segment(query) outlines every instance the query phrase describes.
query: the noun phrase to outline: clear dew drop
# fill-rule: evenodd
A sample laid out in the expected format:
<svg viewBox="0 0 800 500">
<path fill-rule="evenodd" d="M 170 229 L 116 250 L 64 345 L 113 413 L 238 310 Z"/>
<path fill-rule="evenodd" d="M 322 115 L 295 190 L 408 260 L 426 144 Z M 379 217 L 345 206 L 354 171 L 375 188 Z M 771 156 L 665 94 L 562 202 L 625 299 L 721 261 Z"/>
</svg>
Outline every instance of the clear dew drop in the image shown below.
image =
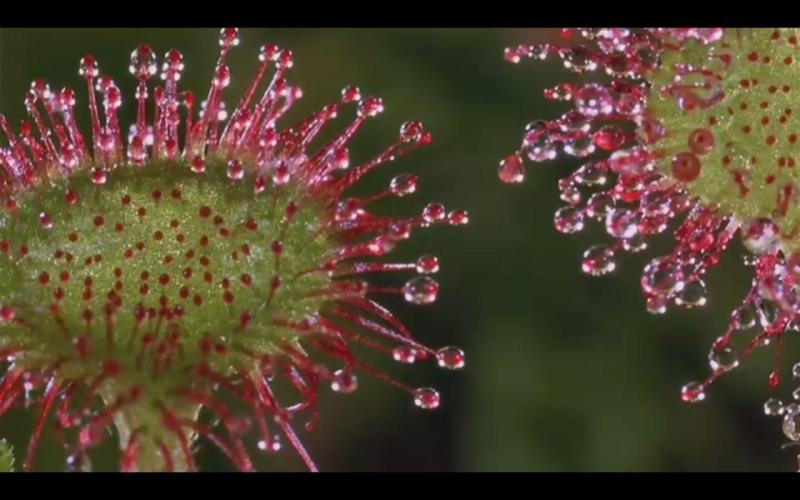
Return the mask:
<svg viewBox="0 0 800 500">
<path fill-rule="evenodd" d="M 792 412 L 787 407 L 782 424 L 782 429 L 787 438 L 793 441 L 800 441 L 800 410 L 795 408 Z"/>
<path fill-rule="evenodd" d="M 434 388 L 418 388 L 413 391 L 414 405 L 421 409 L 430 410 L 438 408 L 440 404 L 440 395 Z"/>
<path fill-rule="evenodd" d="M 526 169 L 523 163 L 522 158 L 518 155 L 509 155 L 500 162 L 498 173 L 500 180 L 505 183 L 522 183 L 525 179 L 526 173 Z"/>
<path fill-rule="evenodd" d="M 559 127 L 563 132 L 587 132 L 590 130 L 592 123 L 590 119 L 574 109 L 565 113 L 558 121 Z"/>
<path fill-rule="evenodd" d="M 798 387 L 792 392 L 792 396 L 795 401 L 800 401 L 800 387 Z"/>
<path fill-rule="evenodd" d="M 439 286 L 437 282 L 429 277 L 425 276 L 419 276 L 408 281 L 403 287 L 402 292 L 405 300 L 411 303 L 419 305 L 425 305 L 430 304 L 436 301 L 438 294 Z"/>
<path fill-rule="evenodd" d="M 147 44 L 142 44 L 131 53 L 130 59 L 129 72 L 134 76 L 141 79 L 147 79 L 155 75 L 158 69 L 156 54 Z"/>
<path fill-rule="evenodd" d="M 792 373 L 794 378 L 800 378 L 800 362 L 797 363 L 792 366 Z"/>
<path fill-rule="evenodd" d="M 585 186 L 603 186 L 607 181 L 607 168 L 603 162 L 593 162 L 585 164 L 581 167 L 573 174 L 576 181 Z"/>
<path fill-rule="evenodd" d="M 449 212 L 447 216 L 447 220 L 448 224 L 452 226 L 456 226 L 465 225 L 469 223 L 469 211 L 462 209 L 457 209 Z"/>
<path fill-rule="evenodd" d="M 770 218 L 759 218 L 757 219 L 752 219 L 743 223 L 740 229 L 741 238 L 744 245 L 748 250 L 756 254 L 761 254 L 770 253 L 776 250 L 781 243 L 780 232 L 780 228 Z"/>
<path fill-rule="evenodd" d="M 220 46 L 227 49 L 238 45 L 240 41 L 239 36 L 239 30 L 236 28 L 222 28 L 219 33 L 218 42 Z"/>
<path fill-rule="evenodd" d="M 586 215 L 596 219 L 605 219 L 610 210 L 614 208 L 615 203 L 613 197 L 607 193 L 596 193 L 591 195 L 587 201 L 586 210 Z"/>
<path fill-rule="evenodd" d="M 589 117 L 594 117 L 611 113 L 613 110 L 613 100 L 608 90 L 600 84 L 587 84 L 582 87 L 575 93 L 574 98 L 576 109 L 583 114 Z"/>
<path fill-rule="evenodd" d="M 420 274 L 436 274 L 439 270 L 439 262 L 437 257 L 432 255 L 424 255 L 419 257 L 415 265 L 416 271 Z"/>
<path fill-rule="evenodd" d="M 400 197 L 406 196 L 412 194 L 416 191 L 418 183 L 418 176 L 411 174 L 399 174 L 392 179 L 389 186 L 390 192 L 394 195 Z"/>
<path fill-rule="evenodd" d="M 415 348 L 408 346 L 400 346 L 393 349 L 392 356 L 395 361 L 399 363 L 408 364 L 412 364 L 416 362 L 417 358 L 417 351 Z"/>
<path fill-rule="evenodd" d="M 780 311 L 779 306 L 770 301 L 762 300 L 758 305 L 757 309 L 758 321 L 762 328 L 767 329 L 771 327 L 779 317 Z M 764 338 L 768 340 L 769 336 Z"/>
<path fill-rule="evenodd" d="M 597 62 L 594 60 L 592 52 L 585 46 L 577 46 L 573 48 L 561 51 L 559 55 L 562 59 L 564 67 L 576 73 L 581 73 L 593 71 L 597 68 Z"/>
<path fill-rule="evenodd" d="M 685 285 L 675 298 L 676 305 L 688 308 L 701 307 L 705 305 L 707 301 L 707 293 L 705 283 L 701 280 L 695 280 L 685 284 Z"/>
<path fill-rule="evenodd" d="M 770 416 L 779 416 L 783 413 L 784 409 L 783 403 L 780 399 L 776 398 L 770 398 L 764 403 L 763 410 L 765 415 Z"/>
<path fill-rule="evenodd" d="M 460 348 L 450 346 L 440 348 L 436 352 L 436 359 L 439 367 L 451 370 L 455 370 L 463 368 L 465 365 L 465 354 Z"/>
<path fill-rule="evenodd" d="M 714 371 L 729 371 L 738 367 L 739 361 L 737 352 L 731 346 L 727 346 L 720 348 L 712 348 L 708 358 L 710 367 Z"/>
<path fill-rule="evenodd" d="M 335 372 L 333 379 L 331 382 L 331 388 L 334 392 L 346 394 L 351 393 L 357 389 L 358 385 L 358 377 L 349 370 L 341 369 Z"/>
<path fill-rule="evenodd" d="M 373 117 L 377 116 L 384 111 L 384 104 L 381 98 L 375 97 L 368 97 L 359 101 L 357 110 L 358 116 Z"/>
<path fill-rule="evenodd" d="M 605 224 L 607 233 L 615 238 L 624 239 L 629 239 L 636 235 L 639 231 L 639 223 L 640 217 L 638 212 L 634 210 L 620 209 L 612 210 L 607 213 Z"/>
<path fill-rule="evenodd" d="M 578 205 L 581 201 L 581 193 L 577 186 L 573 184 L 566 184 L 559 187 L 560 193 L 560 199 L 565 202 L 572 205 Z"/>
<path fill-rule="evenodd" d="M 587 249 L 584 253 L 581 268 L 587 274 L 594 276 L 602 276 L 607 274 L 613 272 L 616 267 L 614 250 L 604 245 L 596 245 Z"/>
<path fill-rule="evenodd" d="M 666 297 L 654 295 L 648 297 L 646 301 L 646 309 L 648 313 L 655 315 L 660 315 L 665 313 L 667 309 L 667 305 L 668 301 Z"/>
<path fill-rule="evenodd" d="M 702 383 L 696 382 L 689 382 L 682 387 L 681 392 L 681 397 L 684 402 L 693 403 L 697 403 L 705 400 L 706 396 L 705 389 Z"/>
<path fill-rule="evenodd" d="M 245 171 L 241 163 L 237 160 L 230 160 L 227 165 L 227 171 L 226 169 L 227 177 L 231 180 L 241 180 L 244 176 Z"/>
<path fill-rule="evenodd" d="M 643 289 L 647 294 L 665 297 L 676 291 L 680 291 L 684 287 L 683 274 L 679 265 L 667 257 L 659 257 L 652 260 L 645 266 L 641 280 L 641 284 Z"/>
<path fill-rule="evenodd" d="M 733 326 L 738 330 L 745 330 L 751 328 L 756 325 L 757 316 L 756 311 L 753 305 L 748 303 L 737 308 L 733 314 Z"/>
<path fill-rule="evenodd" d="M 190 168 L 193 173 L 200 174 L 204 173 L 206 170 L 206 163 L 204 157 L 197 155 L 192 159 Z"/>
<path fill-rule="evenodd" d="M 555 212 L 554 219 L 555 228 L 560 232 L 566 234 L 571 234 L 579 232 L 584 228 L 584 216 L 583 212 L 579 207 L 567 206 L 559 209 Z"/>
<path fill-rule="evenodd" d="M 432 224 L 443 221 L 447 218 L 447 213 L 445 207 L 440 203 L 430 203 L 425 206 L 422 215 L 423 221 L 428 224 Z"/>
<path fill-rule="evenodd" d="M 631 253 L 637 253 L 642 251 L 647 248 L 647 242 L 644 235 L 640 233 L 638 233 L 631 237 L 622 240 L 624 250 Z"/>
<path fill-rule="evenodd" d="M 406 142 L 418 142 L 422 138 L 423 130 L 423 126 L 421 122 L 417 121 L 409 121 L 401 125 L 400 131 L 400 137 L 401 141 Z"/>
<path fill-rule="evenodd" d="M 588 137 L 578 137 L 568 142 L 564 142 L 563 148 L 564 152 L 572 156 L 579 158 L 584 158 L 594 153 L 596 148 L 592 138 Z"/>
</svg>

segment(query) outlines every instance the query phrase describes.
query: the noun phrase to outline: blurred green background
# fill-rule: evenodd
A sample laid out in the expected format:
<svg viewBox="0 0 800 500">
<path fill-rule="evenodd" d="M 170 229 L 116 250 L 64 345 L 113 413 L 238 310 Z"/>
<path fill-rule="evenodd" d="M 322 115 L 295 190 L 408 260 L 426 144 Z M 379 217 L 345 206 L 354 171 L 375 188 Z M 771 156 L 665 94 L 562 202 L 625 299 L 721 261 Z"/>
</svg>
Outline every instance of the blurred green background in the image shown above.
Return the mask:
<svg viewBox="0 0 800 500">
<path fill-rule="evenodd" d="M 552 212 L 560 206 L 555 182 L 579 165 L 569 159 L 530 169 L 527 182 L 520 186 L 501 185 L 496 174 L 497 161 L 514 149 L 528 120 L 560 114 L 567 106 L 543 101 L 542 88 L 574 77 L 555 63 L 507 64 L 502 57 L 503 47 L 554 36 L 554 30 L 530 29 L 244 29 L 231 61 L 234 79 L 227 95 L 230 110 L 256 67 L 259 44 L 272 41 L 294 50 L 296 63 L 288 78 L 305 90 L 291 117 L 299 118 L 336 99 L 341 88 L 351 83 L 384 98 L 387 112 L 367 125 L 354 144 L 353 158 L 365 158 L 393 140 L 403 120 L 421 119 L 436 138 L 433 145 L 376 172 L 357 188 L 361 192 L 380 190 L 393 175 L 408 170 L 419 174 L 422 186 L 415 197 L 384 204 L 383 211 L 399 213 L 417 212 L 428 199 L 469 209 L 472 223 L 467 228 L 440 228 L 421 232 L 395 253 L 398 260 L 434 252 L 442 261 L 440 298 L 434 307 L 412 308 L 396 300 L 388 303 L 424 342 L 433 346 L 456 344 L 467 350 L 468 367 L 460 372 L 442 372 L 429 363 L 407 367 L 367 353 L 385 369 L 414 385 L 434 385 L 440 389 L 444 400 L 439 412 L 417 411 L 407 395 L 363 376 L 355 394 L 342 396 L 323 391 L 320 404 L 323 416 L 319 430 L 302 438 L 324 471 L 624 471 L 793 470 L 793 453 L 779 449 L 783 441 L 779 423 L 762 416 L 761 403 L 771 394 L 766 382 L 773 356 L 761 352 L 713 388 L 706 402 L 693 406 L 680 403 L 679 391 L 684 382 L 706 376 L 708 347 L 727 324 L 728 314 L 745 291 L 750 278 L 740 264 L 741 247 L 733 244 L 718 270 L 709 278 L 710 302 L 704 310 L 673 310 L 665 318 L 647 315 L 637 280 L 647 257 L 670 248 L 669 234 L 655 241 L 644 255 L 624 256 L 615 275 L 601 279 L 586 278 L 578 269 L 583 248 L 607 237 L 595 225 L 577 237 L 560 236 L 552 227 Z M 182 49 L 187 66 L 181 86 L 205 93 L 215 59 L 217 29 L 4 29 L 0 31 L 0 107 L 13 123 L 24 117 L 23 96 L 33 78 L 46 78 L 55 89 L 70 84 L 85 103 L 85 88 L 77 73 L 78 59 L 86 53 L 97 55 L 103 72 L 113 76 L 129 99 L 122 111 L 131 117 L 134 81 L 127 71 L 129 53 L 141 40 L 150 43 L 160 54 L 172 47 Z M 0 434 L 24 452 L 32 417 L 17 410 L 0 422 Z M 280 455 L 256 458 L 261 470 L 304 470 L 300 461 L 286 446 Z M 42 470 L 63 470 L 63 457 L 49 432 L 37 462 Z M 200 459 L 206 470 L 231 470 L 227 461 L 209 446 L 203 446 Z M 115 469 L 113 441 L 94 457 L 94 470 Z M 796 346 L 788 345 L 787 355 L 797 354 Z"/>
</svg>

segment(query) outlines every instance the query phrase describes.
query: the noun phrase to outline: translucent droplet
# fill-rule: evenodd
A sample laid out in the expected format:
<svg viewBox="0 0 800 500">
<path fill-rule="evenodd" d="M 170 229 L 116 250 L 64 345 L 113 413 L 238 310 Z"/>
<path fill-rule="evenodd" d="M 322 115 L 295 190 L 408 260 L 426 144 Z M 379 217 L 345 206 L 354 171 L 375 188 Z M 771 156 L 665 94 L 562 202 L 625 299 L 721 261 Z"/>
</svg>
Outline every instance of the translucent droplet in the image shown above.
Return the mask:
<svg viewBox="0 0 800 500">
<path fill-rule="evenodd" d="M 469 223 L 469 211 L 462 209 L 457 209 L 449 212 L 447 216 L 447 221 L 449 225 L 456 226 L 465 225 Z"/>
<path fill-rule="evenodd" d="M 702 280 L 695 280 L 685 284 L 684 288 L 681 290 L 675 298 L 676 305 L 682 306 L 688 308 L 701 307 L 707 303 L 707 293 L 705 285 Z"/>
<path fill-rule="evenodd" d="M 610 210 L 614 208 L 615 203 L 612 195 L 605 193 L 595 193 L 587 200 L 586 209 L 586 215 L 596 219 L 605 219 Z"/>
<path fill-rule="evenodd" d="M 232 180 L 241 180 L 244 176 L 245 171 L 241 163 L 237 160 L 230 160 L 227 165 L 227 177 Z"/>
<path fill-rule="evenodd" d="M 573 175 L 576 181 L 581 184 L 587 186 L 597 186 L 604 185 L 607 180 L 607 169 L 604 163 L 600 162 L 591 162 L 593 163 L 588 163 L 579 168 Z"/>
<path fill-rule="evenodd" d="M 800 411 L 787 411 L 784 417 L 782 427 L 784 433 L 791 441 L 800 441 Z"/>
<path fill-rule="evenodd" d="M 763 408 L 765 415 L 770 416 L 780 416 L 784 410 L 784 406 L 782 401 L 776 398 L 769 398 L 764 404 Z"/>
<path fill-rule="evenodd" d="M 155 52 L 147 44 L 141 44 L 131 53 L 130 60 L 129 72 L 134 76 L 141 79 L 147 79 L 155 75 L 158 69 Z"/>
<path fill-rule="evenodd" d="M 756 325 L 757 316 L 756 311 L 752 304 L 747 303 L 741 306 L 734 311 L 733 316 L 733 327 L 739 330 L 745 330 L 751 328 Z"/>
<path fill-rule="evenodd" d="M 546 124 L 540 125 L 541 122 L 534 122 L 526 128 L 526 135 L 523 143 L 523 147 L 528 158 L 534 162 L 540 162 L 554 159 L 557 155 L 556 148 L 548 133 Z"/>
<path fill-rule="evenodd" d="M 440 203 L 430 203 L 424 207 L 422 214 L 423 221 L 428 224 L 431 224 L 444 221 L 447 215 L 446 208 Z"/>
<path fill-rule="evenodd" d="M 358 381 L 356 375 L 349 370 L 341 369 L 334 372 L 334 377 L 331 383 L 331 389 L 336 392 L 341 393 L 350 393 L 356 390 L 358 386 Z"/>
<path fill-rule="evenodd" d="M 99 69 L 97 61 L 94 56 L 90 55 L 86 55 L 81 59 L 79 67 L 79 74 L 88 78 L 96 78 L 99 74 Z"/>
<path fill-rule="evenodd" d="M 384 105 L 382 99 L 377 97 L 368 97 L 359 101 L 358 110 L 358 116 L 374 117 L 378 115 L 384 111 Z"/>
<path fill-rule="evenodd" d="M 392 354 L 394 360 L 400 363 L 407 364 L 413 364 L 417 359 L 417 351 L 415 348 L 408 346 L 400 346 L 393 349 Z"/>
<path fill-rule="evenodd" d="M 507 183 L 520 183 L 524 181 L 526 173 L 526 170 L 521 157 L 515 154 L 508 156 L 500 162 L 498 174 L 501 181 Z"/>
<path fill-rule="evenodd" d="M 560 232 L 566 234 L 571 234 L 579 232 L 584 228 L 584 217 L 583 212 L 579 207 L 567 206 L 559 209 L 555 212 L 554 220 L 555 228 Z"/>
<path fill-rule="evenodd" d="M 421 274 L 436 274 L 439 270 L 439 262 L 437 257 L 432 255 L 424 255 L 419 257 L 416 263 L 416 271 Z"/>
<path fill-rule="evenodd" d="M 575 94 L 574 99 L 577 110 L 583 114 L 590 117 L 594 117 L 611 113 L 613 110 L 613 100 L 608 90 L 604 87 L 598 84 L 587 84 L 580 88 Z"/>
<path fill-rule="evenodd" d="M 681 396 L 684 401 L 690 403 L 696 403 L 700 402 L 704 400 L 706 396 L 705 392 L 704 387 L 701 383 L 695 382 L 689 382 L 682 387 L 681 392 Z"/>
<path fill-rule="evenodd" d="M 356 86 L 348 86 L 343 88 L 341 92 L 342 103 L 348 103 L 360 101 L 362 97 L 360 89 Z"/>
<path fill-rule="evenodd" d="M 236 28 L 221 28 L 218 41 L 220 46 L 227 49 L 238 45 L 240 41 L 239 36 L 239 30 Z"/>
<path fill-rule="evenodd" d="M 735 369 L 739 364 L 738 354 L 732 347 L 728 346 L 717 349 L 713 348 L 709 354 L 709 364 L 713 372 L 714 371 L 729 371 Z"/>
<path fill-rule="evenodd" d="M 679 265 L 667 257 L 660 257 L 652 260 L 645 266 L 641 280 L 641 284 L 644 291 L 650 295 L 667 296 L 674 292 L 679 291 L 683 288 L 684 284 L 683 279 L 683 274 Z"/>
<path fill-rule="evenodd" d="M 414 304 L 421 305 L 431 304 L 437 299 L 439 287 L 438 283 L 429 277 L 425 276 L 419 276 L 408 281 L 403 288 L 403 295 L 406 301 Z"/>
<path fill-rule="evenodd" d="M 655 295 L 648 297 L 646 301 L 646 309 L 648 313 L 656 315 L 660 315 L 665 313 L 668 301 L 666 297 Z"/>
<path fill-rule="evenodd" d="M 414 402 L 417 407 L 428 410 L 438 408 L 440 404 L 440 395 L 434 388 L 417 388 L 413 393 Z"/>
<path fill-rule="evenodd" d="M 583 255 L 582 268 L 583 272 L 593 276 L 602 276 L 614 271 L 616 264 L 614 260 L 615 255 L 612 249 L 603 245 L 596 245 L 587 249 Z"/>
<path fill-rule="evenodd" d="M 606 220 L 606 230 L 608 234 L 616 238 L 623 239 L 633 238 L 639 231 L 639 223 L 640 217 L 637 211 L 624 209 L 618 209 L 607 212 Z"/>
<path fill-rule="evenodd" d="M 193 173 L 201 174 L 205 172 L 206 168 L 206 163 L 204 158 L 200 155 L 196 155 L 192 160 L 190 167 Z"/>
<path fill-rule="evenodd" d="M 452 370 L 460 369 L 465 366 L 465 354 L 461 349 L 451 346 L 447 346 L 437 350 L 436 355 L 437 363 L 439 367 Z"/>
<path fill-rule="evenodd" d="M 220 89 L 226 88 L 230 84 L 231 76 L 230 68 L 226 65 L 221 65 L 216 68 L 212 81 L 214 86 Z"/>
<path fill-rule="evenodd" d="M 575 184 L 571 183 L 564 183 L 559 186 L 560 194 L 560 199 L 565 202 L 571 205 L 576 205 L 580 204 L 581 200 L 581 192 Z"/>
<path fill-rule="evenodd" d="M 605 125 L 595 132 L 593 140 L 597 146 L 606 151 L 612 151 L 618 149 L 624 145 L 626 140 L 625 133 L 618 127 L 611 125 Z"/>
<path fill-rule="evenodd" d="M 394 195 L 400 197 L 410 195 L 416 191 L 418 183 L 418 176 L 411 174 L 401 174 L 394 177 L 390 182 L 390 192 Z"/>
<path fill-rule="evenodd" d="M 596 149 L 591 137 L 585 136 L 587 137 L 578 137 L 568 142 L 564 142 L 563 148 L 564 152 L 572 156 L 579 158 L 584 158 L 592 154 Z"/>
<path fill-rule="evenodd" d="M 594 56 L 589 48 L 584 46 L 577 46 L 570 49 L 566 49 L 560 52 L 560 55 L 565 68 L 578 73 L 593 71 L 597 68 L 597 63 L 594 59 Z"/>
<path fill-rule="evenodd" d="M 639 233 L 631 237 L 622 240 L 623 245 L 623 249 L 629 252 L 634 253 L 641 252 L 647 248 L 647 242 L 643 234 Z"/>
<path fill-rule="evenodd" d="M 779 317 L 780 311 L 779 307 L 775 303 L 768 301 L 761 301 L 758 305 L 757 310 L 759 323 L 763 329 L 767 329 L 771 327 Z M 768 340 L 768 337 L 764 338 Z"/>
<path fill-rule="evenodd" d="M 364 213 L 360 200 L 353 198 L 351 199 L 341 200 L 336 207 L 334 215 L 335 220 L 340 221 L 352 221 L 357 219 L 363 215 Z"/>
<path fill-rule="evenodd" d="M 546 99 L 558 101 L 568 101 L 573 98 L 574 86 L 571 84 L 561 84 L 545 90 L 544 93 Z"/>
<path fill-rule="evenodd" d="M 591 127 L 591 120 L 586 116 L 575 110 L 571 110 L 564 114 L 558 121 L 559 127 L 563 132 L 588 132 Z"/>
<path fill-rule="evenodd" d="M 794 378 L 800 378 L 800 362 L 799 362 L 795 364 L 794 364 L 792 369 L 792 373 Z"/>
<path fill-rule="evenodd" d="M 780 235 L 780 228 L 769 218 L 750 219 L 741 225 L 740 232 L 743 244 L 747 249 L 756 254 L 761 254 L 770 253 L 776 250 L 780 244 L 781 240 Z"/>
<path fill-rule="evenodd" d="M 416 142 L 420 140 L 422 136 L 423 132 L 423 126 L 421 122 L 417 121 L 409 121 L 404 123 L 401 127 L 400 132 L 400 137 L 401 141 L 406 142 Z"/>
</svg>

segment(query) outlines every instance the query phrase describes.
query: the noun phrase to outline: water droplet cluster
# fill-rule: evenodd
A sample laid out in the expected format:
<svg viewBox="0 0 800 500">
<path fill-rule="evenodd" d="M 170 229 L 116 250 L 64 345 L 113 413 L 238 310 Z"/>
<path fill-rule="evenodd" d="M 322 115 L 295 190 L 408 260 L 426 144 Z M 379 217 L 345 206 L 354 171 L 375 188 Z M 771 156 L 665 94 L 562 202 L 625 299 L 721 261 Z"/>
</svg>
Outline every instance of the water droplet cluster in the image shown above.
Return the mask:
<svg viewBox="0 0 800 500">
<path fill-rule="evenodd" d="M 649 236 L 665 232 L 678 219 L 673 253 L 652 259 L 643 270 L 641 285 L 649 313 L 662 314 L 670 307 L 699 308 L 707 302 L 705 274 L 719 262 L 722 253 L 737 236 L 748 252 L 744 263 L 754 269 L 754 281 L 740 306 L 732 313 L 728 329 L 714 341 L 708 358 L 711 374 L 704 380 L 685 384 L 680 397 L 690 403 L 706 400 L 708 386 L 760 348 L 774 349 L 775 365 L 768 379 L 769 387 L 778 388 L 783 380 L 782 345 L 786 335 L 797 331 L 800 318 L 800 253 L 797 137 L 800 131 L 795 95 L 800 79 L 798 29 L 659 28 L 655 29 L 596 28 L 562 30 L 562 43 L 527 45 L 506 49 L 507 61 L 559 59 L 570 72 L 604 74 L 544 90 L 545 98 L 572 104 L 559 119 L 534 121 L 526 127 L 519 150 L 500 162 L 499 178 L 506 183 L 520 183 L 526 178 L 526 161 L 536 163 L 564 156 L 585 159 L 584 165 L 558 183 L 564 205 L 555 212 L 555 228 L 568 235 L 583 230 L 591 220 L 601 223 L 614 242 L 590 247 L 583 255 L 582 271 L 599 277 L 615 271 L 619 254 L 644 250 Z M 771 399 L 764 408 L 767 414 L 784 415 L 784 433 L 796 442 L 797 408 Z"/>
<path fill-rule="evenodd" d="M 397 295 L 412 304 L 429 305 L 437 299 L 439 286 L 432 276 L 439 270 L 439 260 L 430 254 L 408 263 L 388 263 L 382 259 L 417 230 L 433 226 L 466 224 L 468 213 L 431 202 L 418 216 L 388 217 L 371 212 L 373 204 L 386 197 L 412 195 L 418 184 L 414 174 L 398 174 L 383 192 L 356 198 L 345 197 L 349 188 L 372 171 L 432 141 L 420 121 L 405 122 L 395 143 L 361 164 L 350 157 L 348 145 L 362 126 L 384 110 L 381 98 L 363 96 L 357 87 L 344 88 L 340 99 L 292 125 L 278 126 L 303 92 L 285 79 L 294 62 L 292 52 L 268 43 L 260 49 L 258 71 L 235 107 L 226 106 L 224 92 L 234 76 L 227 64 L 229 51 L 240 43 L 238 30 L 226 27 L 219 35 L 220 53 L 206 98 L 197 107 L 194 93 L 179 87 L 185 64 L 180 51 L 170 49 L 161 61 L 145 43 L 131 53 L 129 72 L 137 81 L 135 122 L 124 131 L 116 113 L 124 97 L 92 56 L 83 57 L 78 68 L 87 88 L 90 134 L 78 127 L 76 92 L 67 88 L 54 92 L 45 81 L 34 81 L 24 103 L 31 117 L 16 132 L 1 114 L 0 125 L 9 146 L 0 149 L 0 198 L 5 209 L 0 216 L 0 347 L 5 369 L 0 380 L 0 414 L 18 406 L 40 408 L 24 468 L 31 470 L 40 438 L 52 415 L 68 457 L 67 470 L 91 470 L 91 452 L 115 427 L 121 441 L 121 470 L 194 470 L 195 439 L 202 438 L 217 446 L 240 470 L 252 470 L 251 451 L 276 452 L 286 440 L 312 471 L 317 469 L 294 429 L 297 419 L 313 430 L 318 417 L 317 403 L 320 386 L 345 394 L 357 390 L 359 375 L 373 375 L 405 391 L 415 406 L 429 410 L 440 406 L 439 394 L 432 388 L 413 388 L 359 359 L 356 345 L 381 351 L 403 364 L 428 359 L 446 370 L 464 367 L 464 353 L 453 346 L 435 350 L 417 342 L 400 320 L 375 300 L 382 295 Z M 405 273 L 406 284 L 392 287 L 371 285 L 370 273 Z M 352 108 L 352 120 L 326 144 L 314 139 Z M 251 409 L 242 415 L 233 406 Z"/>
</svg>

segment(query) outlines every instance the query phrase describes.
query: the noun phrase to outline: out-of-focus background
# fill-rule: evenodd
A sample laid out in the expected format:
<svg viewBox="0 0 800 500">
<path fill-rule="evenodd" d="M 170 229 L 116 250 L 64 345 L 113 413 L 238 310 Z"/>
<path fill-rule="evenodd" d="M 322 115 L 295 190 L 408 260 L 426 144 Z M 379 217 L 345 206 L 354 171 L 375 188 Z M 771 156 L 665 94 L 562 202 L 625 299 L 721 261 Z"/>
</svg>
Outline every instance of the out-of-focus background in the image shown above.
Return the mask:
<svg viewBox="0 0 800 500">
<path fill-rule="evenodd" d="M 344 396 L 323 392 L 320 404 L 323 417 L 317 432 L 301 436 L 324 471 L 622 471 L 791 470 L 795 463 L 791 450 L 784 451 L 780 424 L 762 415 L 762 402 L 771 395 L 767 380 L 773 357 L 764 350 L 714 387 L 704 403 L 690 406 L 679 401 L 680 386 L 706 375 L 709 343 L 726 327 L 728 315 L 748 286 L 749 276 L 740 264 L 741 246 L 734 245 L 709 281 L 710 301 L 704 310 L 674 310 L 664 317 L 649 316 L 644 309 L 638 280 L 646 255 L 625 256 L 614 275 L 596 280 L 581 274 L 579 266 L 582 249 L 607 237 L 597 226 L 576 237 L 561 236 L 553 229 L 552 214 L 560 205 L 555 182 L 579 165 L 572 160 L 531 168 L 525 185 L 507 186 L 497 180 L 497 161 L 517 147 L 523 126 L 534 118 L 555 116 L 567 108 L 542 99 L 544 87 L 575 78 L 555 63 L 508 64 L 501 57 L 504 46 L 556 37 L 554 29 L 244 29 L 231 60 L 233 79 L 227 105 L 234 105 L 256 67 L 259 45 L 268 41 L 293 49 L 296 61 L 288 79 L 304 88 L 304 96 L 291 115 L 297 119 L 336 99 L 341 87 L 355 82 L 365 93 L 383 96 L 387 112 L 369 122 L 354 144 L 353 158 L 365 158 L 393 140 L 402 121 L 416 118 L 435 134 L 434 144 L 372 174 L 358 189 L 368 192 L 380 189 L 397 173 L 414 170 L 422 180 L 417 196 L 386 204 L 386 212 L 415 213 L 429 199 L 469 209 L 472 221 L 467 228 L 438 228 L 417 233 L 395 256 L 413 258 L 422 253 L 436 253 L 442 262 L 440 299 L 434 307 L 414 308 L 395 300 L 389 304 L 425 344 L 436 346 L 455 344 L 467 350 L 467 367 L 461 372 L 445 372 L 428 363 L 408 367 L 371 355 L 384 369 L 413 384 L 436 385 L 444 396 L 440 410 L 429 413 L 416 409 L 407 394 L 362 376 L 358 392 Z M 87 52 L 98 56 L 102 72 L 112 75 L 128 97 L 122 112 L 131 117 L 134 81 L 127 71 L 130 50 L 145 40 L 161 54 L 172 47 L 183 51 L 187 65 L 181 86 L 205 93 L 217 52 L 217 31 L 204 29 L 4 29 L 0 31 L 0 110 L 14 123 L 24 117 L 23 95 L 33 79 L 46 78 L 55 89 L 70 84 L 85 103 L 85 84 L 77 74 L 78 60 Z M 0 432 L 23 453 L 32 424 L 32 414 L 17 411 L 0 422 Z M 261 470 L 304 470 L 301 461 L 286 447 L 280 454 L 256 459 Z M 64 459 L 50 431 L 38 461 L 42 470 L 63 470 Z M 226 458 L 205 445 L 199 459 L 206 470 L 231 470 Z M 113 443 L 94 458 L 94 470 L 114 470 Z M 669 235 L 653 242 L 648 255 L 669 249 Z"/>
</svg>

